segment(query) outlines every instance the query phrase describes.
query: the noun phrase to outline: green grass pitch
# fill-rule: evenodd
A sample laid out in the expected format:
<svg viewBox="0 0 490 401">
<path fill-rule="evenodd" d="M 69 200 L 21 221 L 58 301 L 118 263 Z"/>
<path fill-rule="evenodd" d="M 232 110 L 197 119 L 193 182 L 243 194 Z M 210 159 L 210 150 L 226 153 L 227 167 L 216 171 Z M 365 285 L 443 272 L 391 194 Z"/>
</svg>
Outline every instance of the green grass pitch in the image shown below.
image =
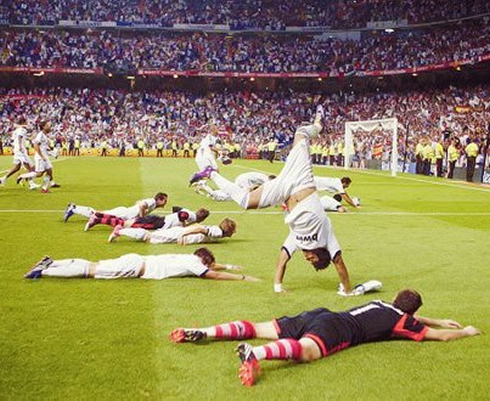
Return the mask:
<svg viewBox="0 0 490 401">
<path fill-rule="evenodd" d="M 323 306 L 339 311 L 378 298 L 390 301 L 397 291 L 408 286 L 420 290 L 424 299 L 421 315 L 450 318 L 489 332 L 490 292 L 490 190 L 441 180 L 403 175 L 395 179 L 383 173 L 348 172 L 354 182 L 349 193 L 362 199 L 363 209 L 344 215 L 330 215 L 354 284 L 376 278 L 385 284 L 382 293 L 347 299 L 335 295 L 338 279 L 332 268 L 318 274 L 298 255 L 291 261 L 284 285 L 291 293 L 276 295 L 271 288 L 278 250 L 288 232 L 281 213 L 242 212 L 234 203 L 215 203 L 187 189 L 188 176 L 196 169 L 193 160 L 94 158 L 62 158 L 54 164 L 56 179 L 63 187 L 46 195 L 17 187 L 12 179 L 0 190 L 1 248 L 0 283 L 0 399 L 334 399 L 366 399 L 370 400 L 417 399 L 465 400 L 488 399 L 490 391 L 490 342 L 488 334 L 447 343 L 418 343 L 403 341 L 362 345 L 310 364 L 263 362 L 263 376 L 254 388 L 243 388 L 237 377 L 239 363 L 234 353 L 236 342 L 218 342 L 202 345 L 170 343 L 167 336 L 174 327 L 210 325 L 235 319 L 261 321 Z M 112 258 L 127 253 L 192 252 L 196 246 L 149 245 L 124 239 L 108 244 L 109 227 L 98 227 L 87 233 L 83 231 L 85 220 L 75 216 L 64 225 L 61 212 L 70 200 L 102 209 L 129 204 L 162 190 L 170 195 L 169 204 L 196 208 L 203 205 L 215 212 L 208 221 L 215 224 L 231 210 L 239 226 L 235 238 L 210 246 L 219 261 L 243 265 L 246 273 L 264 279 L 262 283 L 218 282 L 190 278 L 159 281 L 131 280 L 112 281 L 43 279 L 32 282 L 21 277 L 45 253 L 57 258 L 80 257 L 94 260 Z M 229 179 L 252 168 L 278 173 L 282 164 L 240 161 L 221 170 Z M 342 176 L 344 171 L 316 167 L 316 174 Z M 10 167 L 11 157 L 1 157 L 0 171 Z"/>
</svg>

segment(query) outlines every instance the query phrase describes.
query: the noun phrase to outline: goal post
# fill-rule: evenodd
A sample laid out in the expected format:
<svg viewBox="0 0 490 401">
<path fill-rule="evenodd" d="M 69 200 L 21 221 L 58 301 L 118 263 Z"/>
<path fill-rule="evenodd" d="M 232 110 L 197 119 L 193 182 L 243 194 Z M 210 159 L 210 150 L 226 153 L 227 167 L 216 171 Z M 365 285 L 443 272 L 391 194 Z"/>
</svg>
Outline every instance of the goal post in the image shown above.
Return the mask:
<svg viewBox="0 0 490 401">
<path fill-rule="evenodd" d="M 347 169 L 351 167 L 352 159 L 355 153 L 354 138 L 353 134 L 358 131 L 371 132 L 375 131 L 377 129 L 381 129 L 387 131 L 392 130 L 392 145 L 390 165 L 391 175 L 396 177 L 398 168 L 398 120 L 395 118 L 389 118 L 387 119 L 381 119 L 361 121 L 349 121 L 345 123 L 345 131 L 344 144 L 345 148 L 344 167 Z"/>
</svg>

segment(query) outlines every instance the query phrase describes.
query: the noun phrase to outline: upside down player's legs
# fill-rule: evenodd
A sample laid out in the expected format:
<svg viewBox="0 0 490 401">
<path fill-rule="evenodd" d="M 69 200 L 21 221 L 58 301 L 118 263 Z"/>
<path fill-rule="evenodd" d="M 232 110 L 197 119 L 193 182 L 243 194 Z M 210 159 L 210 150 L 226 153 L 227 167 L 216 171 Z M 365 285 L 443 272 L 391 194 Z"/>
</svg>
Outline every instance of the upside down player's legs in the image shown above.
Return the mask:
<svg viewBox="0 0 490 401">
<path fill-rule="evenodd" d="M 250 193 L 245 189 L 228 180 L 216 172 L 211 173 L 211 177 L 221 190 L 228 194 L 238 205 L 245 209 L 266 208 L 266 207 L 280 204 L 287 200 L 292 194 L 306 188 L 314 187 L 314 182 L 309 152 L 308 141 L 303 138 L 295 143 L 280 174 L 274 179 L 265 183 L 261 186 Z"/>
<path fill-rule="evenodd" d="M 265 183 L 261 186 L 262 191 L 258 205 L 259 209 L 280 204 L 286 201 L 293 194 L 303 189 L 310 188 L 315 188 L 311 164 L 308 141 L 303 138 L 296 142 L 292 149 L 280 174 L 274 179 Z"/>
</svg>

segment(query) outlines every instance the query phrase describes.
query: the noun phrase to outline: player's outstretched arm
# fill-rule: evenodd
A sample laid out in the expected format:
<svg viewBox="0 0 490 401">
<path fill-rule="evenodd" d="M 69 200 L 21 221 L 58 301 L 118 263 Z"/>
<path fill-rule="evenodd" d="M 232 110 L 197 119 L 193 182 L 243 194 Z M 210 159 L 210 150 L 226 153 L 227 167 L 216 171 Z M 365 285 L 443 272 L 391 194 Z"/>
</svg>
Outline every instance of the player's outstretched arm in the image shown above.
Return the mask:
<svg viewBox="0 0 490 401">
<path fill-rule="evenodd" d="M 221 272 L 212 270 L 208 270 L 204 275 L 203 277 L 207 279 L 222 280 L 244 281 L 253 282 L 260 282 L 261 280 L 257 278 L 240 274 L 233 274 L 225 272 Z"/>
<path fill-rule="evenodd" d="M 274 291 L 278 293 L 286 291 L 282 286 L 282 284 L 284 277 L 288 261 L 290 260 L 290 256 L 288 252 L 282 247 L 279 257 L 279 259 L 276 266 L 276 270 L 274 280 Z"/>
<path fill-rule="evenodd" d="M 359 206 L 355 204 L 350 196 L 345 192 L 346 193 L 341 194 L 342 199 L 350 205 L 355 208 L 358 208 Z"/>
<path fill-rule="evenodd" d="M 459 323 L 453 320 L 449 319 L 436 319 L 424 317 L 416 315 L 414 317 L 422 323 L 427 326 L 432 327 L 436 327 L 448 329 L 460 329 L 464 327 Z"/>
<path fill-rule="evenodd" d="M 445 341 L 449 341 L 471 336 L 475 336 L 481 334 L 481 331 L 476 328 L 472 326 L 467 326 L 462 329 L 451 330 L 445 329 L 435 329 L 429 327 L 424 337 L 424 340 Z"/>
<path fill-rule="evenodd" d="M 146 202 L 140 202 L 138 206 L 139 208 L 139 217 L 145 217 L 147 213 L 147 206 Z"/>
<path fill-rule="evenodd" d="M 206 227 L 202 225 L 198 224 L 194 224 L 185 228 L 185 229 L 178 241 L 179 246 L 180 245 L 185 245 L 185 240 L 183 239 L 187 236 L 195 234 L 200 234 L 207 235 L 208 231 Z"/>
<path fill-rule="evenodd" d="M 337 271 L 341 284 L 342 284 L 343 292 L 346 295 L 350 295 L 352 290 L 351 287 L 349 275 L 347 268 L 343 260 L 341 252 L 338 252 L 335 256 L 333 260 L 333 263 Z"/>
<path fill-rule="evenodd" d="M 210 266 L 210 269 L 217 271 L 220 270 L 224 270 L 241 271 L 243 268 L 240 266 L 235 265 L 231 264 L 225 264 L 215 263 Z"/>
</svg>

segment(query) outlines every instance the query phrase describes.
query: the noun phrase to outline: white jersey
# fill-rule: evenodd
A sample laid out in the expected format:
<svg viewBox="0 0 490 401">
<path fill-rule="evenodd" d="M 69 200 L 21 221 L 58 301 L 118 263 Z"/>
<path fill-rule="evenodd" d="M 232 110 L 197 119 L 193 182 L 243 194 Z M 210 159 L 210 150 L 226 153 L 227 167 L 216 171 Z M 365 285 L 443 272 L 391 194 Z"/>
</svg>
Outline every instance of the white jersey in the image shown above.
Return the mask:
<svg viewBox="0 0 490 401">
<path fill-rule="evenodd" d="M 326 248 L 333 259 L 340 250 L 340 246 L 333 232 L 330 220 L 325 214 L 322 208 L 320 200 L 316 192 L 303 200 L 286 216 L 285 221 L 290 226 L 290 233 L 282 247 L 291 255 L 297 250 L 312 250 L 318 248 Z"/>
<path fill-rule="evenodd" d="M 42 155 L 46 157 L 48 156 L 49 142 L 48 138 L 43 131 L 40 131 L 36 136 L 33 141 L 34 143 L 39 145 L 40 151 Z M 34 156 L 36 160 L 43 160 L 42 156 L 36 152 Z"/>
<path fill-rule="evenodd" d="M 250 173 L 245 173 L 238 176 L 235 180 L 235 184 L 249 191 L 263 184 L 269 180 L 268 175 L 256 172 L 248 172 Z"/>
<path fill-rule="evenodd" d="M 150 234 L 150 243 L 154 244 L 169 243 L 176 243 L 182 236 L 185 232 L 186 228 L 182 227 L 175 227 L 168 229 L 160 229 L 155 231 Z M 188 235 L 184 237 L 184 244 L 192 244 L 208 242 L 212 242 L 219 238 L 223 238 L 223 231 L 217 226 L 205 226 L 207 230 L 207 234 L 194 234 Z"/>
<path fill-rule="evenodd" d="M 140 277 L 144 279 L 155 279 L 159 280 L 168 278 L 177 277 L 196 276 L 201 277 L 207 273 L 208 269 L 197 256 L 184 254 L 164 254 L 162 255 L 154 255 L 144 256 L 145 262 L 145 273 Z"/>
<path fill-rule="evenodd" d="M 187 209 L 183 209 L 177 213 L 173 213 L 165 217 L 165 221 L 162 229 L 169 229 L 175 227 L 180 227 L 194 223 L 195 223 L 197 218 L 195 213 Z"/>
<path fill-rule="evenodd" d="M 12 135 L 13 145 L 13 151 L 14 157 L 21 157 L 27 155 L 27 151 L 25 143 L 25 140 L 27 135 L 27 131 L 26 129 L 22 127 L 17 127 L 14 131 Z"/>
<path fill-rule="evenodd" d="M 315 176 L 314 181 L 318 191 L 327 191 L 333 193 L 337 193 L 344 194 L 345 192 L 340 178 L 336 178 L 324 177 Z"/>
<path fill-rule="evenodd" d="M 144 199 L 139 201 L 134 205 L 130 207 L 126 207 L 122 206 L 118 207 L 108 210 L 104 210 L 103 213 L 113 215 L 124 219 L 125 220 L 133 219 L 139 216 L 140 210 L 140 204 L 145 203 L 147 207 L 148 213 L 152 212 L 156 207 L 156 202 L 154 198 Z"/>
<path fill-rule="evenodd" d="M 215 146 L 217 142 L 217 138 L 213 135 L 212 134 L 208 134 L 201 140 L 200 144 L 200 148 L 205 149 L 210 149 L 210 148 Z"/>
</svg>

